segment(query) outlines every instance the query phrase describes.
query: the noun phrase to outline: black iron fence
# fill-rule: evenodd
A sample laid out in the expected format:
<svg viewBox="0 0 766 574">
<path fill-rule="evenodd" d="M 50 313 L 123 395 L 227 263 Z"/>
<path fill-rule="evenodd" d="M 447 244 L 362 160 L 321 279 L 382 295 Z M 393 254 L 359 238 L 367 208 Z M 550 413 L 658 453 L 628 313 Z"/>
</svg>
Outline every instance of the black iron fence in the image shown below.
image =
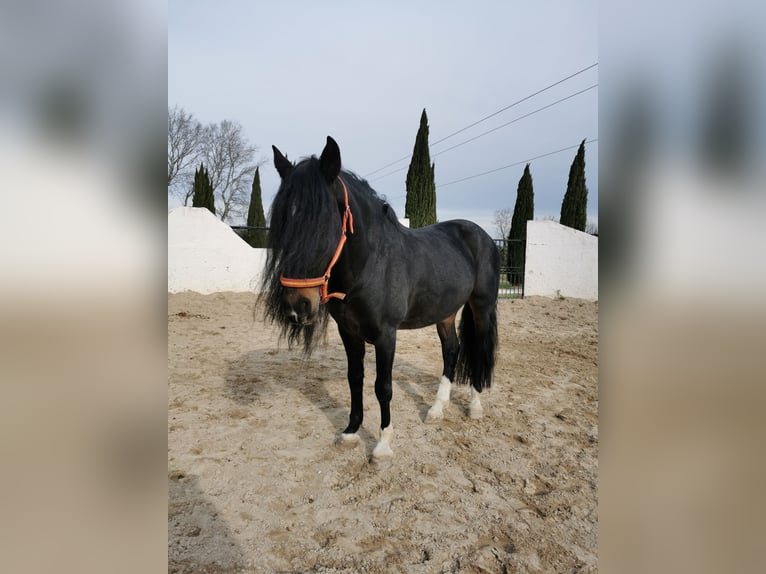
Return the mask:
<svg viewBox="0 0 766 574">
<path fill-rule="evenodd" d="M 519 239 L 510 240 L 508 239 L 494 239 L 495 243 L 500 253 L 500 272 L 499 297 L 504 298 L 523 298 L 524 294 L 525 258 L 525 240 Z"/>
<path fill-rule="evenodd" d="M 259 246 L 266 247 L 269 228 L 267 227 L 263 227 L 231 225 L 231 229 L 244 240 L 252 246 Z"/>
</svg>

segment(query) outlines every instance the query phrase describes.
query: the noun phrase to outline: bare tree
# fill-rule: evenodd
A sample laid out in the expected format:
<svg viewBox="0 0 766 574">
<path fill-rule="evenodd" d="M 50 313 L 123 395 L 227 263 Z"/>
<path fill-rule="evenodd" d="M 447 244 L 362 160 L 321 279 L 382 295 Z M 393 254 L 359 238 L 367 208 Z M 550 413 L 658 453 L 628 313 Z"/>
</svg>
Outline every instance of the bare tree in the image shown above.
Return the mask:
<svg viewBox="0 0 766 574">
<path fill-rule="evenodd" d="M 186 112 L 183 108 L 176 105 L 172 108 L 168 107 L 168 187 L 169 193 L 175 193 L 184 200 L 186 206 L 192 193 L 192 187 L 188 176 L 202 153 L 203 137 L 203 126 L 196 120 L 192 114 Z"/>
<path fill-rule="evenodd" d="M 258 148 L 248 142 L 243 133 L 243 128 L 238 122 L 224 120 L 217 124 L 210 124 L 204 128 L 203 156 L 205 165 L 208 170 L 218 206 L 217 211 L 222 221 L 232 221 L 236 218 L 242 218 L 247 210 L 250 194 L 250 187 L 256 167 L 260 164 L 254 160 Z"/>
<path fill-rule="evenodd" d="M 499 234 L 499 238 L 507 239 L 510 230 L 513 212 L 513 210 L 509 208 L 504 208 L 494 212 L 494 217 L 493 222 Z"/>
<path fill-rule="evenodd" d="M 248 142 L 239 123 L 228 120 L 203 126 L 193 115 L 176 105 L 168 108 L 168 191 L 183 200 L 183 205 L 189 205 L 193 193 L 192 172 L 202 161 L 208 172 L 218 207 L 216 211 L 222 220 L 231 222 L 235 219 L 244 217 L 248 205 L 251 182 L 256 168 L 262 162 L 255 162 L 255 155 L 258 148 Z"/>
</svg>

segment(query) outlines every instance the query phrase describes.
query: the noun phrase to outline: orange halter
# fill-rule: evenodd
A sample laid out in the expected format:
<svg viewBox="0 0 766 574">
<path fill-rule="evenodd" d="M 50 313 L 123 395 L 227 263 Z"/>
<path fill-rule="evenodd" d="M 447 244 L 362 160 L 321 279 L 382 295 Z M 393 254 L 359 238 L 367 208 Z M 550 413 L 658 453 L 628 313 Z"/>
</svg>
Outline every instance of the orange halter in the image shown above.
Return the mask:
<svg viewBox="0 0 766 574">
<path fill-rule="evenodd" d="M 350 207 L 348 197 L 348 191 L 346 186 L 342 179 L 338 175 L 338 179 L 343 187 L 344 194 L 345 208 L 342 221 L 342 234 L 337 247 L 325 273 L 322 277 L 307 279 L 293 279 L 280 276 L 280 282 L 282 286 L 289 288 L 304 288 L 319 287 L 320 296 L 321 298 L 320 303 L 323 304 L 333 297 L 342 300 L 347 296 L 343 293 L 328 293 L 328 285 L 332 269 L 337 262 L 340 256 L 347 239 L 346 235 L 347 225 L 351 233 L 354 233 L 353 224 L 353 217 Z"/>
</svg>

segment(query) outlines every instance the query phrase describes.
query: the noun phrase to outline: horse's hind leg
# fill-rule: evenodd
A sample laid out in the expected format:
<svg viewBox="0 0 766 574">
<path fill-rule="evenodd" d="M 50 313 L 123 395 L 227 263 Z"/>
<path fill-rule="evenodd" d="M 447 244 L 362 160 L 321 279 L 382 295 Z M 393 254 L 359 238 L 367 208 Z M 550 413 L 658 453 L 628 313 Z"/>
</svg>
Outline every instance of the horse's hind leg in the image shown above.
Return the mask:
<svg viewBox="0 0 766 574">
<path fill-rule="evenodd" d="M 457 375 L 460 382 L 471 382 L 471 399 L 469 405 L 469 418 L 476 419 L 483 417 L 483 410 L 480 400 L 480 395 L 483 390 L 491 386 L 494 367 L 497 341 L 497 328 L 496 299 L 489 297 L 480 297 L 474 296 L 464 308 L 462 316 L 460 331 L 460 351 L 458 361 Z"/>
<path fill-rule="evenodd" d="M 443 408 L 449 404 L 451 387 L 458 355 L 459 343 L 455 326 L 456 313 L 441 322 L 437 323 L 437 331 L 441 342 L 443 361 L 443 371 L 434 404 L 429 410 L 426 416 L 426 422 L 430 422 L 438 420 L 443 417 Z"/>
<path fill-rule="evenodd" d="M 483 416 L 483 408 L 480 401 L 480 392 L 475 389 L 476 388 L 471 387 L 471 398 L 469 402 L 468 410 L 469 418 L 474 419 L 481 419 Z"/>
</svg>

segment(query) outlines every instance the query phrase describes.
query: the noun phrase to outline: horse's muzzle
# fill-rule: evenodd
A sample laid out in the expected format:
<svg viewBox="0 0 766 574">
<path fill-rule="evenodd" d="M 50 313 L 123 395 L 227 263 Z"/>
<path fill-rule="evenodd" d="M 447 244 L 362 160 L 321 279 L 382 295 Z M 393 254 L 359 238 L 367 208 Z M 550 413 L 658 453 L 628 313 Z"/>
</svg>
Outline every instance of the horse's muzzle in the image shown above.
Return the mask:
<svg viewBox="0 0 766 574">
<path fill-rule="evenodd" d="M 296 292 L 289 294 L 284 301 L 284 315 L 288 322 L 298 325 L 308 325 L 312 323 L 317 309 L 318 303 L 313 304 L 310 298 L 303 295 L 303 294 Z"/>
</svg>

